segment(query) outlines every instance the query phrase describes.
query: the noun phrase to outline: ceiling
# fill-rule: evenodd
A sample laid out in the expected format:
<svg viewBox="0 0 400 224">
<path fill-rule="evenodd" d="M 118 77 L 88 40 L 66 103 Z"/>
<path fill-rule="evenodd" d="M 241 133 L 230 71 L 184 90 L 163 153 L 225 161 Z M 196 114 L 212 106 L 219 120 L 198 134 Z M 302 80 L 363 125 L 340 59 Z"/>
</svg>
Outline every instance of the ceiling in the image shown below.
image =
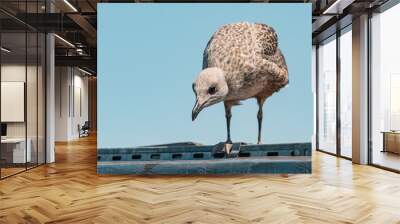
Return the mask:
<svg viewBox="0 0 400 224">
<path fill-rule="evenodd" d="M 111 3 L 168 2 L 220 2 L 243 3 L 247 2 L 260 3 L 264 2 L 275 3 L 312 3 L 312 9 L 313 39 L 314 43 L 325 36 L 329 34 L 329 28 L 333 27 L 338 20 L 348 17 L 383 4 L 387 0 L 274 0 L 264 1 L 260 0 L 244 1 L 239 0 L 223 1 L 198 1 L 194 0 L 190 1 L 150 0 L 86 0 L 47 0 L 47 7 L 46 0 L 1 0 L 0 5 L 0 16 L 1 28 L 3 32 L 8 33 L 6 38 L 17 41 L 21 41 L 17 33 L 23 31 L 28 28 L 30 31 L 47 32 L 55 32 L 58 36 L 55 41 L 56 47 L 56 65 L 80 66 L 96 73 L 97 41 L 97 3 Z M 17 38 L 12 38 L 13 34 Z"/>
</svg>

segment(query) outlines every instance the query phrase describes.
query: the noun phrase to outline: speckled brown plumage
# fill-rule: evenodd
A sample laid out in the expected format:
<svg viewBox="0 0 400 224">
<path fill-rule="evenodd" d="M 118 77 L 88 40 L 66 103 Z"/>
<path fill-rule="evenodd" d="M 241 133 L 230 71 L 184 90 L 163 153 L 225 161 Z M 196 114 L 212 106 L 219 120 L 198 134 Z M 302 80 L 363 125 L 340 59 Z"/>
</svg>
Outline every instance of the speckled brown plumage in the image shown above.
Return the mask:
<svg viewBox="0 0 400 224">
<path fill-rule="evenodd" d="M 242 22 L 222 26 L 210 39 L 204 52 L 203 63 L 203 69 L 210 67 L 218 67 L 224 71 L 229 90 L 228 96 L 227 94 L 225 101 L 238 101 L 254 97 L 259 98 L 266 98 L 278 91 L 288 83 L 288 72 L 285 60 L 283 55 L 278 47 L 278 38 L 276 33 L 273 28 L 265 24 Z"/>
</svg>

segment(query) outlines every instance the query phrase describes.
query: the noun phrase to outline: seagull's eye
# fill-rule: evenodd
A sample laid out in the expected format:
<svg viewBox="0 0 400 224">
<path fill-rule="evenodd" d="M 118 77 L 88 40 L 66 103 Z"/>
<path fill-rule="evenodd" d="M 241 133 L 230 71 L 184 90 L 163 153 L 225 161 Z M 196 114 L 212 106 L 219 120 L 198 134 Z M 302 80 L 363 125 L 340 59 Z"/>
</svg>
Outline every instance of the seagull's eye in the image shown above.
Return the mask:
<svg viewBox="0 0 400 224">
<path fill-rule="evenodd" d="M 209 87 L 208 92 L 211 96 L 212 95 L 216 93 L 216 87 Z"/>
</svg>

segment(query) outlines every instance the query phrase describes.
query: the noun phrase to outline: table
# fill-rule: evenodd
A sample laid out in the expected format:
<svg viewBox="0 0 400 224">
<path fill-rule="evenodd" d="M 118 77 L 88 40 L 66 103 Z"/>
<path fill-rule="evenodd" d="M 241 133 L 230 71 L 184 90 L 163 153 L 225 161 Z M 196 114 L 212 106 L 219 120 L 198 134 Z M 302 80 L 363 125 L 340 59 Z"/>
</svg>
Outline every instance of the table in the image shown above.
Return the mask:
<svg viewBox="0 0 400 224">
<path fill-rule="evenodd" d="M 4 159 L 5 157 L 7 162 L 14 163 L 22 163 L 31 162 L 31 146 L 32 142 L 30 138 L 27 138 L 27 150 L 25 150 L 25 138 L 4 138 L 6 139 L 1 139 L 2 151 L 2 156 Z"/>
<path fill-rule="evenodd" d="M 400 131 L 384 131 L 380 133 L 383 133 L 383 151 L 381 152 L 390 152 L 398 154 L 400 154 Z"/>
</svg>

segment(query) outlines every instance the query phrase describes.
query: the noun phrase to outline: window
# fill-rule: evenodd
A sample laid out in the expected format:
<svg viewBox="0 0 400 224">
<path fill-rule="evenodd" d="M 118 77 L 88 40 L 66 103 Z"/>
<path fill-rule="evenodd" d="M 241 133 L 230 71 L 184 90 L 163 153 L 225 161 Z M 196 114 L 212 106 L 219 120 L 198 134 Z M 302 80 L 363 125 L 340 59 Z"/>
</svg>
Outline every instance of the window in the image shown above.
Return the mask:
<svg viewBox="0 0 400 224">
<path fill-rule="evenodd" d="M 395 27 L 398 27 L 398 21 L 400 21 L 400 5 L 397 5 L 379 14 L 375 14 L 371 20 L 372 47 L 371 64 L 372 68 L 371 75 L 371 97 L 370 101 L 371 107 L 370 115 L 372 124 L 371 125 L 372 155 L 371 156 L 373 164 L 397 170 L 400 170 L 400 65 L 399 61 L 400 43 L 400 34 Z"/>
<path fill-rule="evenodd" d="M 319 46 L 318 51 L 318 114 L 318 149 L 332 153 L 336 153 L 336 36 L 333 36 Z"/>
<path fill-rule="evenodd" d="M 0 66 L 0 78 L 1 102 L 0 106 L 1 118 L 1 130 L 0 159 L 0 178 L 4 178 L 11 175 L 18 173 L 45 163 L 45 60 L 46 56 L 45 49 L 45 35 L 39 31 L 22 23 L 15 21 L 15 18 L 0 12 L 0 16 L 4 21 L 0 23 L 0 45 L 1 49 Z M 36 1 L 32 2 L 18 2 L 17 12 L 21 14 L 26 13 L 41 13 L 41 6 L 44 5 L 44 1 Z M 5 20 L 15 22 L 11 28 L 4 23 Z M 1 2 L 0 6 L 13 5 L 13 2 Z"/>
<path fill-rule="evenodd" d="M 349 26 L 341 31 L 340 42 L 340 145 L 340 154 L 345 157 L 352 158 L 352 35 L 351 26 Z"/>
</svg>

